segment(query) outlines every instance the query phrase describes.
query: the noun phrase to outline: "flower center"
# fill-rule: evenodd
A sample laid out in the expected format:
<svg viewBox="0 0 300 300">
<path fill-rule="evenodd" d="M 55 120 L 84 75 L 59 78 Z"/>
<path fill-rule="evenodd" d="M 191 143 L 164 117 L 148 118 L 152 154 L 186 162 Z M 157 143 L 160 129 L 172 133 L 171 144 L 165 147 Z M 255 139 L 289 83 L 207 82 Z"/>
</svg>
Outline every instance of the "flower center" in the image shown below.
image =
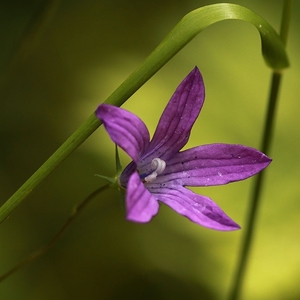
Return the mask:
<svg viewBox="0 0 300 300">
<path fill-rule="evenodd" d="M 157 177 L 160 174 L 165 170 L 166 166 L 166 162 L 163 160 L 159 158 L 154 158 L 151 163 L 151 168 L 152 170 L 150 174 L 146 176 L 143 180 L 145 182 L 153 182 Z"/>
</svg>

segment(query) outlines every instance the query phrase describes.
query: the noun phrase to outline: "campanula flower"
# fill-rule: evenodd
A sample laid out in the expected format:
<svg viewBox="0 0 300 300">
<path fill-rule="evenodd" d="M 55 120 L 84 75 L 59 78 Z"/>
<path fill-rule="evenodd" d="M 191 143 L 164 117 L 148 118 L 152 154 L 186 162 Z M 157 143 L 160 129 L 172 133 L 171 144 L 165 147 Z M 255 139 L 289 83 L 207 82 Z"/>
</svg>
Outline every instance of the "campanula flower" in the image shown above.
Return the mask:
<svg viewBox="0 0 300 300">
<path fill-rule="evenodd" d="M 178 213 L 188 218 L 194 222 L 205 227 L 217 230 L 235 230 L 241 228 L 232 220 L 208 197 L 196 194 L 185 186 L 212 186 L 225 184 L 245 179 L 254 175 L 269 165 L 272 160 L 256 149 L 236 144 L 213 144 L 198 146 L 184 151 L 180 151 L 187 143 L 190 135 L 191 129 L 199 114 L 203 105 L 205 93 L 203 80 L 197 66 L 180 84 L 171 98 L 160 119 L 152 140 L 145 124 L 135 115 L 121 108 L 105 104 L 100 105 L 96 111 L 96 115 L 103 123 L 111 139 L 131 157 L 132 161 L 124 170 L 119 177 L 119 183 L 126 191 L 126 219 L 135 222 L 148 222 L 157 214 L 159 207 L 159 202 L 166 204 Z"/>
</svg>

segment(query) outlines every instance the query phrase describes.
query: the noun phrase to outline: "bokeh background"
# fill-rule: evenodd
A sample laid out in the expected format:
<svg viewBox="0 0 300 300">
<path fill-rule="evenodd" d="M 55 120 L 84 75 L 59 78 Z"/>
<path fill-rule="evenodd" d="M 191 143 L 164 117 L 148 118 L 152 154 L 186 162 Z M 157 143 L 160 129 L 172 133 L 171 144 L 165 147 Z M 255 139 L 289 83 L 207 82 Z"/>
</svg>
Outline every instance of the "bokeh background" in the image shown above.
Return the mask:
<svg viewBox="0 0 300 300">
<path fill-rule="evenodd" d="M 219 1 L 184 0 L 139 1 L 135 0 L 60 0 L 39 37 L 39 41 L 28 48 L 18 48 L 26 29 L 40 15 L 44 0 L 2 0 L 0 4 L 0 66 L 1 70 L 0 133 L 0 202 L 4 202 L 127 77 L 147 56 L 184 15 L 193 9 Z M 163 205 L 153 221 L 143 225 L 126 222 L 117 192 L 111 191 L 100 196 L 90 204 L 55 247 L 44 255 L 0 284 L 0 298 L 5 300 L 130 299 L 225 299 L 232 280 L 244 230 L 224 233 L 201 228 Z M 200 117 L 197 121 L 187 147 L 216 142 L 237 143 L 259 148 L 271 74 L 261 56 L 259 35 L 254 26 L 241 21 L 223 21 L 206 29 L 177 55 L 137 92 L 124 106 L 141 117 L 153 133 L 162 110 L 179 83 L 196 64 L 202 70 L 206 87 L 206 101 Z M 285 72 L 278 109 L 275 134 L 270 155 L 274 160 L 268 169 L 242 299 L 300 299 L 300 266 L 299 103 L 300 88 L 299 81 L 299 36 L 300 2 L 295 0 L 287 49 L 292 67 Z M 105 182 L 94 174 L 114 175 L 114 147 L 102 126 L 45 181 L 30 196 L 0 227 L 0 272 L 3 273 L 19 261 L 49 241 L 67 219 L 73 207 Z M 198 193 L 211 197 L 236 221 L 243 227 L 246 221 L 253 178 L 245 181 L 224 186 L 193 189 Z M 230 1 L 253 9 L 279 30 L 283 1 Z M 121 154 L 123 165 L 129 162 L 128 156 Z"/>
</svg>

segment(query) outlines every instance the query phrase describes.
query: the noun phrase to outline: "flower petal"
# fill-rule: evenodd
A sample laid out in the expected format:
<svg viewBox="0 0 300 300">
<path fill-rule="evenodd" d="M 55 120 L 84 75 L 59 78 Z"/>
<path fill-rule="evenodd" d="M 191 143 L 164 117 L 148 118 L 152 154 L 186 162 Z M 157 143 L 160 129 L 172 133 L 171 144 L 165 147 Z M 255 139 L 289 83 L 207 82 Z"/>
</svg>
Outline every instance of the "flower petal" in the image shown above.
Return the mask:
<svg viewBox="0 0 300 300">
<path fill-rule="evenodd" d="M 255 149 L 241 145 L 231 144 L 210 144 L 192 148 L 177 154 L 167 162 L 167 166 L 164 172 L 156 179 L 155 183 L 168 182 L 169 186 L 171 182 L 175 185 L 177 184 L 185 186 L 208 186 L 225 184 L 236 181 L 243 180 L 256 174 L 269 165 L 272 160 L 261 152 Z"/>
<path fill-rule="evenodd" d="M 137 172 L 134 172 L 131 176 L 128 182 L 126 196 L 126 219 L 131 221 L 138 222 L 149 222 L 153 216 L 157 214 L 159 208 L 159 204 L 155 197 L 147 190 L 145 186 L 141 181 L 139 176 Z"/>
<path fill-rule="evenodd" d="M 202 226 L 212 229 L 224 231 L 236 230 L 241 227 L 228 217 L 210 198 L 200 195 L 198 195 L 187 189 L 182 187 L 178 187 L 177 189 L 159 189 L 157 194 L 153 192 L 158 199 L 162 202 L 169 206 L 178 213 L 188 218 L 192 221 Z"/>
<path fill-rule="evenodd" d="M 139 155 L 144 152 L 145 148 L 147 148 L 150 139 L 148 130 L 144 123 L 135 115 L 130 112 L 118 107 L 105 104 L 103 104 L 98 107 L 96 111 L 96 115 L 103 123 L 111 139 L 120 147 L 136 162 L 137 162 Z"/>
<path fill-rule="evenodd" d="M 185 79 L 180 84 L 171 98 L 161 117 L 147 152 L 148 152 L 147 156 L 154 152 L 158 152 L 156 157 L 160 157 L 165 160 L 174 153 L 179 151 L 188 141 L 191 129 L 195 121 L 199 114 L 204 102 L 204 85 L 202 77 L 197 67 L 196 66 Z"/>
</svg>

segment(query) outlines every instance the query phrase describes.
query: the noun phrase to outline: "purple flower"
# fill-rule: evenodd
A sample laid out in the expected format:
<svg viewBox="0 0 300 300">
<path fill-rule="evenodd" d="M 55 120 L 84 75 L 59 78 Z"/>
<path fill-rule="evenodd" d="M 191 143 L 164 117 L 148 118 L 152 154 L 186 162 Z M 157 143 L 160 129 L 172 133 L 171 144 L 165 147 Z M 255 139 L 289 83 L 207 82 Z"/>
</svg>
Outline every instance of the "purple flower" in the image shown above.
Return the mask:
<svg viewBox="0 0 300 300">
<path fill-rule="evenodd" d="M 205 227 L 218 230 L 235 230 L 241 228 L 233 221 L 208 197 L 196 194 L 189 190 L 184 186 L 209 186 L 220 185 L 245 179 L 252 176 L 268 166 L 271 161 L 267 156 L 255 149 L 241 145 L 223 144 L 216 144 L 204 145 L 181 151 L 189 139 L 191 129 L 201 110 L 204 100 L 204 85 L 202 77 L 197 66 L 180 84 L 170 100 L 161 117 L 151 142 L 147 127 L 137 116 L 119 107 L 103 104 L 98 107 L 96 115 L 103 123 L 112 140 L 128 154 L 133 160 L 124 170 L 120 176 L 119 181 L 121 186 L 126 189 L 126 220 L 138 222 L 148 222 L 158 212 L 159 206 L 158 201 L 164 203 L 180 214 L 187 217 L 194 222 Z"/>
</svg>

